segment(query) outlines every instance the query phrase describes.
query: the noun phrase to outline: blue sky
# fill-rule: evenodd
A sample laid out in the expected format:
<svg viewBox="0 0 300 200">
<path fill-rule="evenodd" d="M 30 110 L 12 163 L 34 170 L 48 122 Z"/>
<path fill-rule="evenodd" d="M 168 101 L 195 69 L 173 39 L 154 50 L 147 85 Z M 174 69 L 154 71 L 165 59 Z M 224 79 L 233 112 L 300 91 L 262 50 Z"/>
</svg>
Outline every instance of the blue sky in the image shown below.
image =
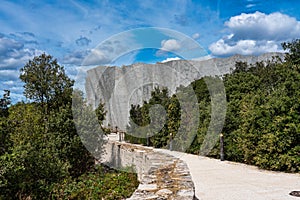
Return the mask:
<svg viewBox="0 0 300 200">
<path fill-rule="evenodd" d="M 165 28 L 180 32 L 193 39 L 203 47 L 209 57 L 226 57 L 234 54 L 255 55 L 267 52 L 282 51 L 279 43 L 300 37 L 300 1 L 296 0 L 285 1 L 281 0 L 203 0 L 196 1 L 184 0 L 149 1 L 145 0 L 120 1 L 96 0 L 89 1 L 69 0 L 62 1 L 54 0 L 35 1 L 31 0 L 2 0 L 0 6 L 0 96 L 3 89 L 10 89 L 13 100 L 17 101 L 22 99 L 23 84 L 19 81 L 19 69 L 30 59 L 44 52 L 52 55 L 65 67 L 68 74 L 72 79 L 76 76 L 78 67 L 97 45 L 114 35 L 137 28 L 154 27 Z M 115 60 L 114 64 L 118 65 L 129 64 L 133 62 L 146 62 L 151 63 L 179 57 L 174 53 L 159 53 L 159 49 L 147 49 L 130 52 Z M 161 40 L 156 46 L 170 51 L 183 49 L 182 44 L 171 36 L 156 36 Z M 147 37 L 142 36 L 138 39 L 147 43 Z"/>
</svg>

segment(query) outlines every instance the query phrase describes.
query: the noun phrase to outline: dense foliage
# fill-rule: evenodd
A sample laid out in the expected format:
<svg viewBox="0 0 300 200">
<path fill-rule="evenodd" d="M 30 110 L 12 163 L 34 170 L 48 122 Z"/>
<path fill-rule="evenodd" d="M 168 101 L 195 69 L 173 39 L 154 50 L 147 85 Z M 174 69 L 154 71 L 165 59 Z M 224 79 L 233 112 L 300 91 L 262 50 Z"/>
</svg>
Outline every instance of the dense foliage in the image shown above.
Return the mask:
<svg viewBox="0 0 300 200">
<path fill-rule="evenodd" d="M 283 47 L 289 51 L 284 62 L 277 58 L 268 62 L 261 62 L 251 65 L 241 62 L 237 62 L 234 70 L 222 78 L 225 86 L 227 102 L 227 107 L 226 120 L 222 132 L 225 138 L 225 158 L 229 160 L 255 165 L 267 169 L 294 172 L 300 172 L 300 106 L 299 102 L 300 96 L 300 67 L 299 58 L 300 40 L 296 40 L 290 43 L 284 43 Z M 170 139 L 170 133 L 176 133 L 180 123 L 186 123 L 180 121 L 181 110 L 176 97 L 186 90 L 182 86 L 177 93 L 171 97 L 167 95 L 167 91 L 158 88 L 153 92 L 150 100 L 142 105 L 132 105 L 130 113 L 131 121 L 128 128 L 127 140 L 146 144 L 147 139 L 143 139 L 136 137 L 137 133 L 141 133 L 141 126 L 146 126 L 149 122 L 149 108 L 157 103 L 162 104 L 166 110 L 166 113 L 170 113 L 162 129 L 156 133 L 151 133 L 150 144 L 156 147 L 160 147 L 167 146 Z M 187 151 L 198 155 L 211 121 L 211 100 L 209 91 L 206 85 L 207 79 L 221 80 L 216 77 L 206 77 L 191 83 L 197 97 L 200 112 L 199 117 L 200 122 L 196 136 Z M 209 155 L 215 157 L 219 157 L 219 144 L 218 142 Z M 146 134 L 140 136 L 144 138 Z"/>
<path fill-rule="evenodd" d="M 8 108 L 11 104 L 10 94 L 10 90 L 6 90 L 3 92 L 5 92 L 3 96 L 4 97 L 0 99 L 0 117 L 4 117 L 8 116 Z"/>
<path fill-rule="evenodd" d="M 21 72 L 20 79 L 25 83 L 24 88 L 24 94 L 26 98 L 31 99 L 39 103 L 44 106 L 43 114 L 48 114 L 50 108 L 53 109 L 65 104 L 69 102 L 71 95 L 72 91 L 72 87 L 74 83 L 66 74 L 64 68 L 58 64 L 57 60 L 50 55 L 44 53 L 39 56 L 34 57 L 33 59 L 28 61 L 25 65 L 20 71 Z"/>
<path fill-rule="evenodd" d="M 145 102 L 141 108 L 138 104 L 137 106 L 132 105 L 130 112 L 131 119 L 130 120 L 130 125 L 127 131 L 131 133 L 125 135 L 125 139 L 127 139 L 134 143 L 141 143 L 146 145 L 147 143 L 159 148 L 163 147 L 168 144 L 169 138 L 169 128 L 168 123 L 163 123 L 166 121 L 163 119 L 165 113 L 160 113 L 158 109 L 153 109 L 151 114 L 153 116 L 150 120 L 149 110 L 150 106 L 157 104 L 162 105 L 165 110 L 169 110 L 167 114 L 169 119 L 178 114 L 171 111 L 171 103 L 175 103 L 177 102 L 172 102 L 176 96 L 169 98 L 168 94 L 168 90 L 165 88 L 161 90 L 159 88 L 155 88 L 155 89 L 152 93 L 152 97 L 149 102 Z M 150 123 L 151 119 L 154 126 L 164 125 L 161 127 L 150 127 L 147 129 L 142 128 L 146 125 Z M 151 137 L 148 135 L 154 130 L 159 130 L 156 134 Z M 147 135 L 150 138 L 147 141 Z M 178 121 L 174 119 L 173 122 Z M 171 123 L 171 120 L 167 121 Z"/>
<path fill-rule="evenodd" d="M 139 184 L 137 180 L 137 176 L 135 173 L 127 172 L 128 168 L 123 171 L 117 171 L 103 167 L 104 166 L 98 166 L 91 170 L 87 173 L 86 173 L 75 179 L 70 179 L 66 180 L 61 184 L 55 184 L 51 194 L 51 199 L 79 199 L 77 200 L 86 199 L 91 199 L 96 200 L 103 199 L 108 200 L 123 199 L 131 196 Z"/>
<path fill-rule="evenodd" d="M 28 62 L 22 70 L 21 78 L 25 83 L 25 95 L 33 101 L 29 103 L 21 102 L 11 106 L 1 106 L 1 112 L 6 114 L 0 116 L 0 199 L 71 199 L 77 197 L 77 199 L 99 199 L 101 196 L 105 199 L 107 194 L 110 199 L 119 199 L 123 196 L 128 196 L 129 192 L 133 189 L 135 185 L 123 184 L 120 190 L 114 193 L 105 193 L 105 190 L 108 185 L 112 188 L 117 187 L 120 182 L 125 182 L 135 180 L 134 184 L 136 184 L 136 177 L 130 173 L 129 174 L 106 170 L 100 167 L 96 167 L 94 157 L 84 144 L 78 134 L 78 130 L 87 135 L 87 131 L 94 131 L 95 127 L 99 126 L 105 118 L 104 104 L 99 104 L 96 113 L 84 100 L 80 92 L 72 92 L 73 81 L 68 78 L 64 72 L 63 67 L 59 66 L 56 61 L 50 56 L 43 54 Z M 97 143 L 98 152 L 102 153 L 103 137 L 96 135 L 90 134 L 92 140 Z M 99 197 L 96 198 L 97 192 L 92 192 L 92 185 L 97 185 L 98 190 L 103 190 Z M 90 126 L 93 130 L 75 127 L 77 123 L 83 127 Z M 85 115 L 77 120 L 73 116 L 79 113 Z M 77 103 L 77 107 L 72 108 L 72 98 Z M 68 189 L 72 189 L 72 193 L 68 193 Z M 60 190 L 65 190 L 65 193 L 61 194 Z M 92 113 L 99 118 L 93 118 Z M 117 180 L 112 177 L 118 176 Z"/>
</svg>

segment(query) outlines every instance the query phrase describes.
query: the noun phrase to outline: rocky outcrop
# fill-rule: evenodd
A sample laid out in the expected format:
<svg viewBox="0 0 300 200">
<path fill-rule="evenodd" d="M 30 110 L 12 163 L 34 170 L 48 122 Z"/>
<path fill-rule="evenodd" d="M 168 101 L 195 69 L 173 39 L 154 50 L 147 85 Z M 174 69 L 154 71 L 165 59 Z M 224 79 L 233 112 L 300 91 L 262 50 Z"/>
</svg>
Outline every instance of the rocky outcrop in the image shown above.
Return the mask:
<svg viewBox="0 0 300 200">
<path fill-rule="evenodd" d="M 132 166 L 138 175 L 138 178 L 140 182 L 139 186 L 130 198 L 130 200 L 153 199 L 170 199 L 191 200 L 195 198 L 194 185 L 186 163 L 178 158 L 159 152 L 153 150 L 153 148 L 121 142 L 112 141 L 108 141 L 106 145 L 106 153 L 102 159 L 102 163 L 115 168 L 123 169 L 128 166 Z"/>
<path fill-rule="evenodd" d="M 177 87 L 181 85 L 186 86 L 190 84 L 193 81 L 205 76 L 221 76 L 231 72 L 231 70 L 235 68 L 235 63 L 238 61 L 246 62 L 250 64 L 253 64 L 257 62 L 271 60 L 275 56 L 284 57 L 284 54 L 278 53 L 269 53 L 258 56 L 245 56 L 237 55 L 227 58 L 216 58 L 200 61 L 191 61 L 181 60 L 171 61 L 166 63 L 148 64 L 139 63 L 128 66 L 118 67 L 112 67 L 102 66 L 92 69 L 87 72 L 86 82 L 85 86 L 87 99 L 90 104 L 97 106 L 100 100 L 104 100 L 107 112 L 106 125 L 109 124 L 113 126 L 117 126 L 124 130 L 125 130 L 129 119 L 129 112 L 131 104 L 141 104 L 150 98 L 151 92 L 155 86 L 166 87 L 168 88 L 171 94 L 175 93 Z"/>
</svg>

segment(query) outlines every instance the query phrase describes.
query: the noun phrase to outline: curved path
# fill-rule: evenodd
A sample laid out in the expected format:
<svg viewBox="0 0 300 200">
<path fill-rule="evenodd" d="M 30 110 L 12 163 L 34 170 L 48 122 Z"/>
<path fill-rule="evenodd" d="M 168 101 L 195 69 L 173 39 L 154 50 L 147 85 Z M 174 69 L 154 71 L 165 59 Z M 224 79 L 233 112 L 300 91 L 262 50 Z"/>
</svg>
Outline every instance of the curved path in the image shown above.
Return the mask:
<svg viewBox="0 0 300 200">
<path fill-rule="evenodd" d="M 258 169 L 257 167 L 226 161 L 222 161 L 205 157 L 161 149 L 154 149 L 157 151 L 169 154 L 178 157 L 187 163 L 195 186 L 195 191 L 196 195 L 199 200 L 294 200 L 300 200 L 300 197 L 294 197 L 288 194 L 292 191 L 300 191 L 300 174 L 292 174 L 262 170 Z"/>
</svg>

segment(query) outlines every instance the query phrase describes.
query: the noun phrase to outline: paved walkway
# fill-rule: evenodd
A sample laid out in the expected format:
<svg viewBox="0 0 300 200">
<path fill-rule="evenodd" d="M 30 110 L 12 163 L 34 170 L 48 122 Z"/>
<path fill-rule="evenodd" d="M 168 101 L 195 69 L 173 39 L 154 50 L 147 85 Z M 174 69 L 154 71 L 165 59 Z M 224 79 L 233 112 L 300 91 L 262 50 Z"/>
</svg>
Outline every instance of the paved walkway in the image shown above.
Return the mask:
<svg viewBox="0 0 300 200">
<path fill-rule="evenodd" d="M 292 174 L 276 172 L 261 170 L 255 167 L 226 161 L 221 161 L 205 157 L 159 149 L 154 149 L 157 151 L 163 152 L 180 158 L 186 162 L 190 170 L 191 175 L 195 185 L 196 195 L 199 200 L 294 200 L 300 200 L 300 197 L 295 197 L 288 195 L 292 191 L 300 191 L 300 174 Z"/>
</svg>

